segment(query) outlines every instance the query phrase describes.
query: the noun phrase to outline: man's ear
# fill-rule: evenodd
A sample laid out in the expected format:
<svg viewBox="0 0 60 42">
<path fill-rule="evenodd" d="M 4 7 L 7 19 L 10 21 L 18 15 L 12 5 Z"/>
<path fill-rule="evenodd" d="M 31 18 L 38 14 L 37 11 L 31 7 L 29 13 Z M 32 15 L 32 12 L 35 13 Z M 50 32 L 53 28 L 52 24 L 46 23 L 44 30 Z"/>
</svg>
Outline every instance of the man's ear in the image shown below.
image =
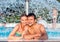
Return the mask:
<svg viewBox="0 0 60 42">
<path fill-rule="evenodd" d="M 37 22 L 36 18 L 35 21 L 36 22 Z"/>
</svg>

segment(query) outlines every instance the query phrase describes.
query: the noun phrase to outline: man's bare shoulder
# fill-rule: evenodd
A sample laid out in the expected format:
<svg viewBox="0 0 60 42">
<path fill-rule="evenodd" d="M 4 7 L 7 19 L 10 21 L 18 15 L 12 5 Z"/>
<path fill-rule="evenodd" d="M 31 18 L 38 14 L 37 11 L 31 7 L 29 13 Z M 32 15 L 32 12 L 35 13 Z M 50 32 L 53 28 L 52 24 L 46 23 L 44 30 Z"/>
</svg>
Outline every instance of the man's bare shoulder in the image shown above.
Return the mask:
<svg viewBox="0 0 60 42">
<path fill-rule="evenodd" d="M 36 24 L 37 27 L 45 27 L 41 24 Z"/>
<path fill-rule="evenodd" d="M 43 25 L 41 24 L 37 24 L 37 27 L 43 32 L 45 32 L 45 29 Z"/>
</svg>

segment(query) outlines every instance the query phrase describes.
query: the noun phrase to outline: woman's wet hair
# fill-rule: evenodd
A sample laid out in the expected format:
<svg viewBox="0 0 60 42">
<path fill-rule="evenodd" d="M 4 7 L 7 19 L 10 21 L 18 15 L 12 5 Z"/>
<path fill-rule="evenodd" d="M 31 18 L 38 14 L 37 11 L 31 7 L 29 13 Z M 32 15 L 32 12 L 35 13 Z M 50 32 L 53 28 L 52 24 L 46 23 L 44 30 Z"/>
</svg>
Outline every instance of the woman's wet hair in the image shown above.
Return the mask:
<svg viewBox="0 0 60 42">
<path fill-rule="evenodd" d="M 27 16 L 24 12 L 23 14 L 21 14 L 20 18 L 24 16 L 28 17 Z"/>
<path fill-rule="evenodd" d="M 29 12 L 28 17 L 33 16 L 34 16 L 34 19 L 36 19 L 36 15 L 34 13 L 30 13 Z"/>
</svg>

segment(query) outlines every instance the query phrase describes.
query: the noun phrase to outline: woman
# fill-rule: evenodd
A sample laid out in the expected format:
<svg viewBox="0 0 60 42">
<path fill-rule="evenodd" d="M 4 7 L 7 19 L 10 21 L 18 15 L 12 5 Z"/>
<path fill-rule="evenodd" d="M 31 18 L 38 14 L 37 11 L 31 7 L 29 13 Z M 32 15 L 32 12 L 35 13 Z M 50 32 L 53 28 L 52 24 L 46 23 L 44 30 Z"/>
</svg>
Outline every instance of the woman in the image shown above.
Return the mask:
<svg viewBox="0 0 60 42">
<path fill-rule="evenodd" d="M 15 28 L 13 30 L 10 34 L 8 38 L 9 40 L 19 40 L 23 38 L 23 35 L 26 33 L 24 31 L 27 31 L 25 30 L 26 28 L 25 27 L 27 25 L 27 15 L 26 14 L 22 14 L 20 20 L 22 22 L 16 25 Z M 25 28 L 25 29 L 24 29 Z"/>
</svg>

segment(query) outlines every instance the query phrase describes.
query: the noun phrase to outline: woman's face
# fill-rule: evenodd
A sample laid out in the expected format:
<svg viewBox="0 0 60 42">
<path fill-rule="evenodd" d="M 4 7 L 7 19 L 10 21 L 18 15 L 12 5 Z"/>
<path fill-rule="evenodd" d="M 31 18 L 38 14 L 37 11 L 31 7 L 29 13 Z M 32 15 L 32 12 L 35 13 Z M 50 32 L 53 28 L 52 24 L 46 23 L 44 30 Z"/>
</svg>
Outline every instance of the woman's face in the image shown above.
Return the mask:
<svg viewBox="0 0 60 42">
<path fill-rule="evenodd" d="M 21 17 L 21 23 L 24 25 L 28 24 L 27 23 L 27 18 L 28 17 L 25 16 Z"/>
</svg>

